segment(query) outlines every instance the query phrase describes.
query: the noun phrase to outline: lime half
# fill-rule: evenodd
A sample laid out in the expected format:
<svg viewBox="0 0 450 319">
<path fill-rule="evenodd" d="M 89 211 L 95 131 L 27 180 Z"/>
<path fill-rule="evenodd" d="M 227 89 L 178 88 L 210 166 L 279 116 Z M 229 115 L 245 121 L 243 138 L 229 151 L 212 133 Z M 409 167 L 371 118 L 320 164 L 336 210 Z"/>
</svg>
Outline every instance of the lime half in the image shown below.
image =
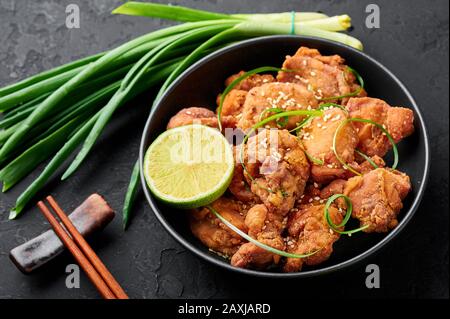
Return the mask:
<svg viewBox="0 0 450 319">
<path fill-rule="evenodd" d="M 216 129 L 198 124 L 192 124 L 171 129 L 158 136 L 148 149 L 144 159 L 144 175 L 151 192 L 160 200 L 172 206 L 180 208 L 194 208 L 206 205 L 217 199 L 225 192 L 231 181 L 234 168 L 234 160 L 231 146 L 223 135 Z"/>
</svg>

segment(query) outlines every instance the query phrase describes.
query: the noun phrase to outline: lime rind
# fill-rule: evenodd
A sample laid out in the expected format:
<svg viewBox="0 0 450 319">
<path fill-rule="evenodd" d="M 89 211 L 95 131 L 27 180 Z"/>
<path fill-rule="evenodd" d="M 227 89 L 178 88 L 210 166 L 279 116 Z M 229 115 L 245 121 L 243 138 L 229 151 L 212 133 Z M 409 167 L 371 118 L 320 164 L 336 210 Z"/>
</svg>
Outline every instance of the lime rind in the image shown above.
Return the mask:
<svg viewBox="0 0 450 319">
<path fill-rule="evenodd" d="M 158 136 L 148 149 L 144 158 L 144 175 L 148 186 L 153 195 L 161 201 L 171 206 L 184 209 L 188 209 L 200 207 L 211 203 L 223 195 L 231 182 L 233 176 L 234 166 L 234 160 L 232 148 L 224 136 L 216 129 L 198 124 L 193 124 L 176 128 L 166 131 Z M 221 143 L 221 145 L 213 145 L 213 147 L 220 146 L 223 150 L 223 162 L 216 165 L 220 167 L 220 170 L 213 169 L 209 172 L 204 171 L 212 167 L 216 164 L 204 163 L 206 164 L 198 163 L 195 165 L 204 165 L 199 169 L 203 176 L 195 176 L 188 181 L 184 181 L 187 177 L 183 171 L 183 163 L 176 164 L 159 162 L 161 166 L 169 169 L 170 177 L 166 176 L 162 177 L 158 182 L 152 177 L 150 172 L 156 172 L 161 175 L 167 172 L 162 168 L 152 167 L 150 166 L 159 164 L 151 159 L 152 155 L 158 159 L 158 151 L 163 153 L 168 151 L 163 148 L 169 146 L 167 143 L 171 137 L 182 136 L 192 130 L 194 133 L 196 129 L 200 130 L 209 138 L 206 144 L 217 143 Z M 196 187 L 201 188 L 205 188 L 205 183 L 201 184 L 206 178 L 210 179 L 215 177 L 219 178 L 213 187 L 188 197 L 174 196 L 161 191 L 161 188 L 168 188 L 163 184 L 172 178 L 171 186 L 182 187 L 186 185 L 193 186 L 192 183 L 196 183 Z M 185 189 L 186 193 L 194 192 L 194 189 Z M 224 173 L 220 176 L 213 176 L 220 174 L 221 169 Z M 195 170 L 188 170 L 188 172 L 195 173 Z M 203 140 L 201 144 L 206 143 Z"/>
</svg>

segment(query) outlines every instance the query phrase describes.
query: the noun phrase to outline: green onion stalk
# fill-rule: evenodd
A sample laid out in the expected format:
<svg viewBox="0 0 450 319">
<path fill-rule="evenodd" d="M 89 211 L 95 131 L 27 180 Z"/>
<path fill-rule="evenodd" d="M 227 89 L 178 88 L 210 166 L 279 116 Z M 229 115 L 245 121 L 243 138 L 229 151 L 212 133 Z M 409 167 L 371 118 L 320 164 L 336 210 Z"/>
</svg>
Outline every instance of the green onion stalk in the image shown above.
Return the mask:
<svg viewBox="0 0 450 319">
<path fill-rule="evenodd" d="M 183 23 L 140 36 L 114 49 L 81 59 L 33 76 L 0 89 L 0 179 L 3 183 L 3 191 L 7 191 L 32 172 L 41 162 L 48 162 L 42 172 L 20 195 L 10 213 L 10 219 L 16 218 L 74 152 L 80 150 L 61 176 L 63 180 L 71 176 L 81 165 L 88 156 L 102 132 L 118 109 L 124 106 L 126 102 L 152 87 L 160 86 L 155 102 L 162 96 L 172 82 L 187 68 L 202 57 L 220 48 L 243 39 L 266 35 L 294 34 L 320 37 L 347 44 L 358 49 L 363 49 L 360 41 L 344 33 L 351 25 L 350 17 L 346 15 L 333 16 L 312 12 L 293 12 L 262 14 L 225 14 L 192 9 L 184 7 L 150 3 L 128 2 L 114 10 L 112 14 L 120 14 L 159 18 L 179 21 Z M 135 164 L 123 207 L 124 228 L 128 224 L 131 208 L 139 186 L 139 165 Z"/>
</svg>

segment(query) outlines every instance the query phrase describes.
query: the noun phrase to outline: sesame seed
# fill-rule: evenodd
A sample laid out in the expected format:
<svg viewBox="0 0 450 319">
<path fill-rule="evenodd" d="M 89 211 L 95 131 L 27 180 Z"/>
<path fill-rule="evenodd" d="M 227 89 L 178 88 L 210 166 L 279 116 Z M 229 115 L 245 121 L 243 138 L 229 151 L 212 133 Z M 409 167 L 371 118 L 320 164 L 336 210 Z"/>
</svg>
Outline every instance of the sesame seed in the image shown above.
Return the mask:
<svg viewBox="0 0 450 319">
<path fill-rule="evenodd" d="M 316 73 L 313 71 L 311 71 L 310 74 L 312 76 L 316 76 Z"/>
<path fill-rule="evenodd" d="M 342 117 L 339 115 L 335 115 L 337 116 L 333 117 L 332 121 L 336 121 L 340 119 Z"/>
</svg>

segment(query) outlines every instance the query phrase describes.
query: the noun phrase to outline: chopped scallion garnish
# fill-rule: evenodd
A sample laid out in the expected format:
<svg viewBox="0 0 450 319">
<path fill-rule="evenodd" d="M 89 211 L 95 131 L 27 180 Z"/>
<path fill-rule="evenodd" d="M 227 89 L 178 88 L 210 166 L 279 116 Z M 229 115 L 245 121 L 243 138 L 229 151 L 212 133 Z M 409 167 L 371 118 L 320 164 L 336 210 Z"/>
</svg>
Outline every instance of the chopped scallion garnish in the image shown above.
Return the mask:
<svg viewBox="0 0 450 319">
<path fill-rule="evenodd" d="M 248 241 L 263 249 L 275 254 L 285 257 L 292 258 L 306 258 L 311 256 L 318 252 L 319 250 L 306 254 L 298 254 L 290 253 L 274 248 L 263 243 L 253 238 L 241 230 L 226 219 L 212 207 L 210 205 L 206 207 L 222 222 L 228 227 L 242 237 Z"/>
<path fill-rule="evenodd" d="M 355 174 L 360 176 L 362 174 L 357 171 L 352 167 L 345 162 L 340 156 L 337 151 L 337 137 L 340 130 L 344 126 L 350 122 L 359 122 L 371 124 L 375 126 L 381 130 L 386 136 L 391 144 L 393 148 L 394 158 L 394 162 L 391 169 L 396 169 L 399 159 L 398 150 L 395 142 L 393 138 L 389 132 L 380 124 L 368 119 L 356 118 L 348 118 L 340 123 L 340 124 L 337 128 L 333 137 L 333 143 L 332 148 L 335 155 L 338 160 L 343 166 Z M 375 163 L 371 163 L 374 167 L 378 168 Z M 372 161 L 370 159 L 369 163 Z"/>
<path fill-rule="evenodd" d="M 336 194 L 329 197 L 326 203 L 324 210 L 324 216 L 327 222 L 332 230 L 340 234 L 345 234 L 350 235 L 357 232 L 361 231 L 369 226 L 368 225 L 355 229 L 347 231 L 341 231 L 340 228 L 344 227 L 350 219 L 352 212 L 353 208 L 351 200 L 349 197 L 343 194 Z M 333 202 L 339 198 L 343 198 L 345 200 L 347 209 L 343 221 L 339 225 L 335 225 L 331 219 L 329 209 Z"/>
</svg>

